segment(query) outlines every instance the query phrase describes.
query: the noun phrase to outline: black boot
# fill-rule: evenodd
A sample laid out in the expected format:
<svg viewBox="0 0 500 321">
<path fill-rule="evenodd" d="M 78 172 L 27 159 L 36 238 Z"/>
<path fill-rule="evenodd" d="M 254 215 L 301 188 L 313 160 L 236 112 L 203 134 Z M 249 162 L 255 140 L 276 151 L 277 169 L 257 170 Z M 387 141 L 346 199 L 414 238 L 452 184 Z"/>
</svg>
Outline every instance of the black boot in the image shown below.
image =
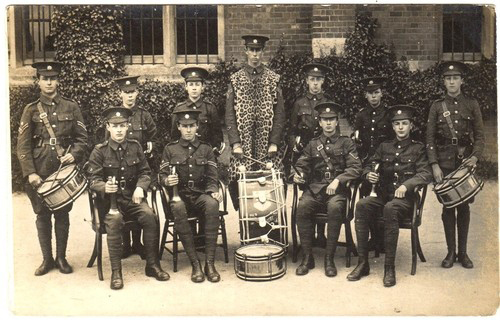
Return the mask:
<svg viewBox="0 0 500 321">
<path fill-rule="evenodd" d="M 168 273 L 162 269 L 159 263 L 158 263 L 151 266 L 146 266 L 145 270 L 145 274 L 149 277 L 154 277 L 156 280 L 161 281 L 165 281 L 169 280 L 170 277 Z"/>
<path fill-rule="evenodd" d="M 114 290 L 122 289 L 124 285 L 123 280 L 121 268 L 117 270 L 112 270 L 112 272 L 110 284 L 110 288 Z"/>
<path fill-rule="evenodd" d="M 209 282 L 219 282 L 220 280 L 220 275 L 217 271 L 214 264 L 214 261 L 208 260 L 207 259 L 205 266 L 205 274 Z"/>
<path fill-rule="evenodd" d="M 332 255 L 326 255 L 325 258 L 324 265 L 325 271 L 325 275 L 328 277 L 335 277 L 337 274 L 337 270 L 334 263 L 334 256 Z"/>
<path fill-rule="evenodd" d="M 471 269 L 473 268 L 473 263 L 468 256 L 466 252 L 459 252 L 458 255 L 458 262 L 460 262 L 464 268 Z"/>
<path fill-rule="evenodd" d="M 396 279 L 395 266 L 393 265 L 385 265 L 384 268 L 384 274 L 383 283 L 385 287 L 391 287 L 395 285 L 396 283 Z"/>
<path fill-rule="evenodd" d="M 301 264 L 297 267 L 296 271 L 296 275 L 306 275 L 309 271 L 309 269 L 313 269 L 315 266 L 314 258 L 311 252 L 310 254 L 304 254 Z"/>
<path fill-rule="evenodd" d="M 55 214 L 55 225 L 56 247 L 56 254 L 55 265 L 61 273 L 68 274 L 73 272 L 73 268 L 69 265 L 66 259 L 66 251 L 68 239 L 69 231 L 69 214 L 66 212 L 63 212 Z"/>
<path fill-rule="evenodd" d="M 59 270 L 61 273 L 65 274 L 69 274 L 73 272 L 73 268 L 72 268 L 64 257 L 56 257 L 55 261 L 55 265 Z"/>
<path fill-rule="evenodd" d="M 55 263 L 53 258 L 48 258 L 50 259 L 44 259 L 41 265 L 37 268 L 35 272 L 35 276 L 39 276 L 47 274 L 47 273 L 55 267 Z"/>
<path fill-rule="evenodd" d="M 358 263 L 354 270 L 346 277 L 350 281 L 357 281 L 361 279 L 363 277 L 369 275 L 370 269 L 368 258 L 364 256 L 359 256 Z"/>
<path fill-rule="evenodd" d="M 200 283 L 204 281 L 205 280 L 205 276 L 202 269 L 201 264 L 199 260 L 192 262 L 191 261 L 192 267 L 191 281 L 196 283 Z"/>
<path fill-rule="evenodd" d="M 453 267 L 454 262 L 456 261 L 456 255 L 455 251 L 450 251 L 452 252 L 448 252 L 447 256 L 443 260 L 441 264 L 442 267 L 445 268 L 449 268 Z"/>
</svg>

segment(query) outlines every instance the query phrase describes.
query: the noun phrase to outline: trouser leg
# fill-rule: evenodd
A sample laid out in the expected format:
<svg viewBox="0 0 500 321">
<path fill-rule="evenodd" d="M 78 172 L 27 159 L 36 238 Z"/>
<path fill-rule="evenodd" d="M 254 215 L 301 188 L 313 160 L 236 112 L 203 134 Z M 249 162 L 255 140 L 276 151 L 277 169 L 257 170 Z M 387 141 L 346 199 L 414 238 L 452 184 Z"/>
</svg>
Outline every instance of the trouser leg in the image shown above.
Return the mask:
<svg viewBox="0 0 500 321">
<path fill-rule="evenodd" d="M 343 195 L 334 195 L 328 200 L 327 207 L 328 222 L 327 233 L 326 255 L 333 256 L 335 252 L 343 220 L 345 215 L 346 205 L 346 197 Z"/>
<path fill-rule="evenodd" d="M 104 223 L 106 228 L 107 238 L 107 243 L 110 261 L 112 270 L 121 270 L 122 244 L 122 232 L 124 224 L 124 221 L 121 213 L 115 214 L 111 214 L 107 213 L 104 219 Z"/>
<path fill-rule="evenodd" d="M 395 198 L 387 203 L 385 205 L 383 209 L 384 221 L 384 243 L 386 252 L 385 255 L 385 265 L 395 265 L 395 259 L 399 234 L 399 220 L 410 215 L 412 204 L 411 200 L 405 198 L 401 199 L 399 198 Z"/>
<path fill-rule="evenodd" d="M 45 260 L 53 260 L 52 247 L 52 242 L 51 244 L 52 236 L 52 228 L 51 213 L 47 210 L 37 215 L 36 222 L 37 233 L 40 246 L 44 261 Z"/>
<path fill-rule="evenodd" d="M 458 253 L 467 253 L 467 243 L 468 235 L 470 220 L 470 210 L 469 205 L 467 202 L 466 204 L 462 204 L 457 207 L 457 216 L 456 220 L 457 224 L 458 240 Z"/>
<path fill-rule="evenodd" d="M 59 258 L 66 258 L 66 252 L 69 233 L 69 228 L 70 224 L 69 219 L 69 212 L 58 212 L 54 214 L 55 220 L 55 226 L 56 248 L 56 256 Z"/>
<path fill-rule="evenodd" d="M 312 241 L 314 233 L 314 227 L 313 216 L 320 207 L 324 205 L 316 200 L 310 191 L 305 191 L 301 197 L 298 204 L 297 211 L 297 225 L 301 243 L 301 245 L 305 255 L 308 255 L 312 253 Z"/>
<path fill-rule="evenodd" d="M 380 215 L 380 212 L 383 207 L 385 203 L 379 198 L 371 197 L 366 197 L 358 201 L 356 205 L 355 214 L 355 226 L 357 241 L 357 249 L 360 257 L 367 258 L 368 256 L 368 241 L 370 229 L 370 223 L 375 220 L 376 216 Z"/>
<path fill-rule="evenodd" d="M 451 209 L 443 207 L 442 218 L 446 241 L 447 245 L 448 253 L 456 253 L 456 236 L 455 229 L 456 221 L 455 212 L 455 208 L 451 208 Z"/>
</svg>

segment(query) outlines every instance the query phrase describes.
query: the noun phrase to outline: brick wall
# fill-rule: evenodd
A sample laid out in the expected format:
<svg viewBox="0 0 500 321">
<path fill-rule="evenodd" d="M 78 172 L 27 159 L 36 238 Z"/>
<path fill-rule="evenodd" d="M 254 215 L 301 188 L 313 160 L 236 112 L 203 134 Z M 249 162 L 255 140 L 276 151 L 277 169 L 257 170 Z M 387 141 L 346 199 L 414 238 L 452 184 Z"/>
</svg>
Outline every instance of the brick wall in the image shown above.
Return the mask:
<svg viewBox="0 0 500 321">
<path fill-rule="evenodd" d="M 268 61 L 270 57 L 276 50 L 279 44 L 280 39 L 283 34 L 283 43 L 288 52 L 302 52 L 311 50 L 311 43 L 312 5 L 263 5 L 260 7 L 253 5 L 225 5 L 225 56 L 228 61 L 232 56 L 241 62 L 246 60 L 243 51 L 243 41 L 240 37 L 247 34 L 259 34 L 267 36 L 271 39 L 267 44 L 264 60 Z"/>
<path fill-rule="evenodd" d="M 313 13 L 312 34 L 313 38 L 346 38 L 350 32 L 354 29 L 355 19 L 355 13 L 356 5 L 343 5 L 339 4 L 337 5 L 324 6 L 320 5 L 313 5 Z"/>
<path fill-rule="evenodd" d="M 442 5 L 415 5 L 407 4 L 405 5 L 371 5 L 357 7 L 361 10 L 371 13 L 371 16 L 377 19 L 378 25 L 376 32 L 375 38 L 377 42 L 393 46 L 398 59 L 405 56 L 413 69 L 425 69 L 439 60 L 440 47 L 441 41 L 440 37 L 442 9 Z"/>
<path fill-rule="evenodd" d="M 492 118 L 494 119 L 484 120 L 485 142 L 485 147 L 483 156 L 485 160 L 496 162 L 498 161 L 498 145 L 497 126 L 497 122 L 496 118 Z"/>
</svg>

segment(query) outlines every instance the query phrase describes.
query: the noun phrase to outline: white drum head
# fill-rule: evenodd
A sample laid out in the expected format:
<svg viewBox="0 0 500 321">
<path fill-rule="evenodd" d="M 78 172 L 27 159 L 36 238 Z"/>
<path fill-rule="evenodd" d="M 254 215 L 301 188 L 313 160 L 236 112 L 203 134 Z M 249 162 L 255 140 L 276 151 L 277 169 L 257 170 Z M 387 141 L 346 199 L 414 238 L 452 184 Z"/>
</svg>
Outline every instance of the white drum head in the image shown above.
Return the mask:
<svg viewBox="0 0 500 321">
<path fill-rule="evenodd" d="M 267 256 L 270 254 L 274 255 L 278 253 L 283 250 L 281 247 L 273 244 L 251 244 L 242 247 L 236 250 L 236 253 L 240 255 L 244 255 L 252 257 L 260 257 Z"/>
<path fill-rule="evenodd" d="M 62 181 L 67 177 L 73 172 L 76 165 L 75 164 L 71 164 L 63 167 L 59 172 L 54 173 L 48 177 L 44 183 L 38 188 L 37 193 L 42 194 L 46 192 L 52 188 L 58 186 L 58 182 Z M 57 174 L 57 181 L 54 183 L 53 181 L 56 176 L 56 174 Z"/>
</svg>

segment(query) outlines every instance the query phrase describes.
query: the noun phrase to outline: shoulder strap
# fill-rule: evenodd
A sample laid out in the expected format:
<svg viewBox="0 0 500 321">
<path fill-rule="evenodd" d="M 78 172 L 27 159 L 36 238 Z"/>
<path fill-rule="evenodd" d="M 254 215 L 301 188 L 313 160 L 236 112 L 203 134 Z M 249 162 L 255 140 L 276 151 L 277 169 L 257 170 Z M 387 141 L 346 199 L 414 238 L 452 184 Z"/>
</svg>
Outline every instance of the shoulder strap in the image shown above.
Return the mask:
<svg viewBox="0 0 500 321">
<path fill-rule="evenodd" d="M 316 148 L 324 160 L 325 162 L 332 171 L 334 168 L 334 167 L 329 158 L 326 154 L 325 149 L 324 151 L 324 146 L 321 142 Z"/>
<path fill-rule="evenodd" d="M 51 126 L 46 113 L 43 108 L 41 102 L 38 102 L 37 105 L 38 110 L 40 114 L 40 118 L 41 118 L 47 130 L 50 137 L 51 142 L 55 141 L 54 145 L 56 149 L 56 151 L 59 157 L 63 156 L 64 152 L 63 148 L 62 148 L 58 142 L 54 132 Z"/>
<path fill-rule="evenodd" d="M 443 115 L 445 118 L 450 129 L 452 137 L 452 139 L 458 143 L 458 141 L 453 124 L 450 116 L 451 114 L 447 108 L 445 101 L 444 100 L 441 102 L 443 111 Z"/>
</svg>

